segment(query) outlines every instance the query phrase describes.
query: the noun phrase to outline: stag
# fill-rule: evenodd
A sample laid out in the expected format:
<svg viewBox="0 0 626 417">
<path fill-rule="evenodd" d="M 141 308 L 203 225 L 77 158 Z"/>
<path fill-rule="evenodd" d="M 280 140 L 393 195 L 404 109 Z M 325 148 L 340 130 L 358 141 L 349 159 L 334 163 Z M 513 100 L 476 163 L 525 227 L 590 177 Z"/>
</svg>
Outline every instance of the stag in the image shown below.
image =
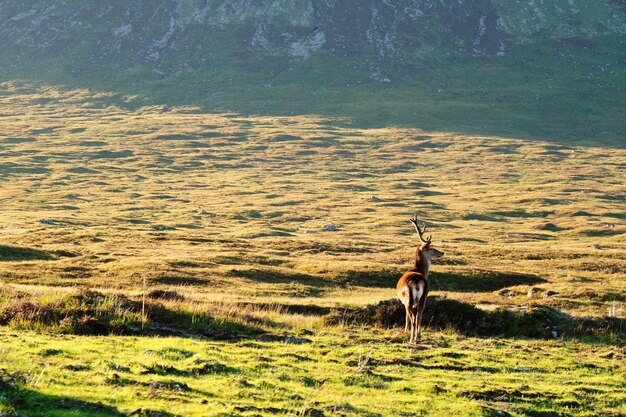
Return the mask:
<svg viewBox="0 0 626 417">
<path fill-rule="evenodd" d="M 421 339 L 421 322 L 426 300 L 428 293 L 428 287 L 427 278 L 431 264 L 431 260 L 442 257 L 444 253 L 434 248 L 431 244 L 432 236 L 430 235 L 425 240 L 424 235 L 426 229 L 426 225 L 419 226 L 417 222 L 417 213 L 410 220 L 417 232 L 420 242 L 416 250 L 414 266 L 404 273 L 398 282 L 396 288 L 398 297 L 405 307 L 406 313 L 405 332 L 410 329 L 410 336 L 409 343 L 415 343 Z"/>
</svg>

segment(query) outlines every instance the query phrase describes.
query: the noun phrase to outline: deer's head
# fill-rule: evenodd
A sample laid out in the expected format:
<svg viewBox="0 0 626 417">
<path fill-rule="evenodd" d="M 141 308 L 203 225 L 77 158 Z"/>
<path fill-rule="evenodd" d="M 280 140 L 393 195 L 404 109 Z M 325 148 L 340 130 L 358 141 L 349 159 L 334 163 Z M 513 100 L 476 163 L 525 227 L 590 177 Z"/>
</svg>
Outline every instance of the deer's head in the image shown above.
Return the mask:
<svg viewBox="0 0 626 417">
<path fill-rule="evenodd" d="M 443 256 L 444 252 L 440 251 L 432 246 L 431 242 L 433 237 L 430 234 L 425 240 L 424 235 L 426 229 L 426 225 L 424 223 L 420 229 L 420 227 L 417 222 L 417 212 L 410 220 L 414 226 L 418 234 L 420 240 L 420 244 L 417 249 L 419 255 L 420 255 L 428 260 L 439 258 Z"/>
</svg>

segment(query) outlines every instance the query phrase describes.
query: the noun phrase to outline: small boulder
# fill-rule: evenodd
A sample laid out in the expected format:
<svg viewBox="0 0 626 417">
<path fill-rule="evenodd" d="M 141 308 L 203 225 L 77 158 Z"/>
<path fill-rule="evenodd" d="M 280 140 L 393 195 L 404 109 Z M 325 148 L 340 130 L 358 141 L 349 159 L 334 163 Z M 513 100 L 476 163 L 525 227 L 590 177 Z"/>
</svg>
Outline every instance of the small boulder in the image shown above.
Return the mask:
<svg viewBox="0 0 626 417">
<path fill-rule="evenodd" d="M 543 291 L 542 289 L 536 287 L 532 287 L 534 288 L 529 289 L 527 293 L 527 297 L 529 298 L 533 298 Z"/>
<path fill-rule="evenodd" d="M 78 364 L 71 364 L 66 366 L 63 368 L 74 372 L 78 371 L 82 371 L 90 369 L 90 367 L 86 365 Z"/>
</svg>

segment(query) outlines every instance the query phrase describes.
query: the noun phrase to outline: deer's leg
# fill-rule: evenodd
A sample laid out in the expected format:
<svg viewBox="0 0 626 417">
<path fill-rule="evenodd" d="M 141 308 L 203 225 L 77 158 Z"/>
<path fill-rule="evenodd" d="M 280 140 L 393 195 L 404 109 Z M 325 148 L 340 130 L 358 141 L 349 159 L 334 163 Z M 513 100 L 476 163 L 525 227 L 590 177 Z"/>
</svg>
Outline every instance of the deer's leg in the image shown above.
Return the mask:
<svg viewBox="0 0 626 417">
<path fill-rule="evenodd" d="M 409 328 L 412 328 L 412 322 L 410 313 L 409 308 L 408 306 L 405 306 L 405 313 L 406 311 L 405 320 L 405 333 L 407 332 Z"/>
<path fill-rule="evenodd" d="M 423 312 L 425 308 L 425 298 L 424 298 L 419 307 L 417 317 L 416 319 L 417 323 L 417 339 L 420 340 L 421 338 L 421 323 L 423 315 Z"/>
<path fill-rule="evenodd" d="M 417 323 L 418 325 L 417 316 L 417 309 L 414 309 L 411 313 L 411 336 L 410 341 L 411 343 L 415 343 L 417 339 Z"/>
<path fill-rule="evenodd" d="M 416 326 L 415 324 L 416 330 L 416 341 L 421 340 L 421 326 L 422 314 L 422 310 L 419 310 L 417 314 L 416 321 Z"/>
</svg>

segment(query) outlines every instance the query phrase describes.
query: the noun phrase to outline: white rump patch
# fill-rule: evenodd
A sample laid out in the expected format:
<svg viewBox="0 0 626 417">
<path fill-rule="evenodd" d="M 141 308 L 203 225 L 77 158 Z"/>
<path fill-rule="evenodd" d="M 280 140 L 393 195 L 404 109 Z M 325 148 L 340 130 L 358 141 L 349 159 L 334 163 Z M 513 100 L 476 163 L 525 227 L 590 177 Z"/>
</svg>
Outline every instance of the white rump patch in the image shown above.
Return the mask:
<svg viewBox="0 0 626 417">
<path fill-rule="evenodd" d="M 415 286 L 411 286 L 411 291 L 413 298 L 413 300 L 417 303 L 421 298 L 424 293 L 424 282 L 420 280 Z"/>
</svg>

